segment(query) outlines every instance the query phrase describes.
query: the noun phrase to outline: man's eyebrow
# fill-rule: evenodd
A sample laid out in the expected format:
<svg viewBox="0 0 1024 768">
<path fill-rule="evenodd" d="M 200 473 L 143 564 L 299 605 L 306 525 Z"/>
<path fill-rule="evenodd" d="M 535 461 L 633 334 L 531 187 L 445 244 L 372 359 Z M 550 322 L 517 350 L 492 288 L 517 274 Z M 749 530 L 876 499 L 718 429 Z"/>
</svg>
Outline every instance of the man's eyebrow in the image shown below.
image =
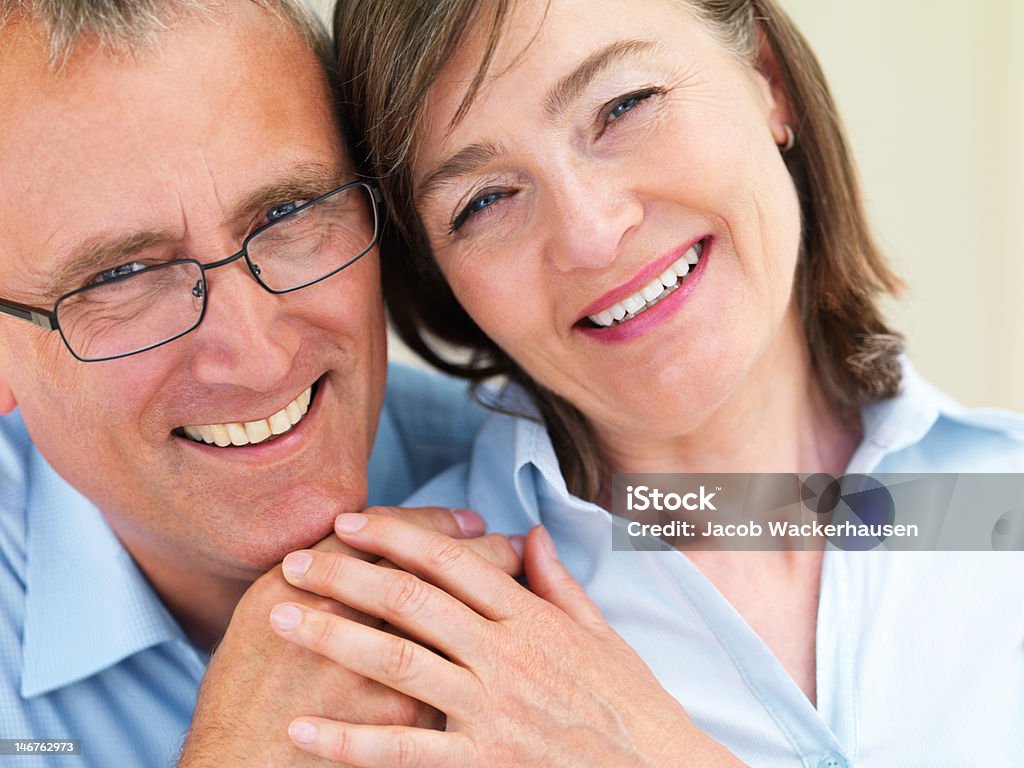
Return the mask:
<svg viewBox="0 0 1024 768">
<path fill-rule="evenodd" d="M 548 117 L 553 120 L 559 117 L 576 101 L 591 82 L 604 70 L 616 62 L 660 47 L 659 43 L 651 40 L 633 39 L 614 42 L 594 52 L 585 59 L 570 73 L 555 84 L 545 97 L 544 110 Z"/>
<path fill-rule="evenodd" d="M 500 145 L 490 142 L 481 142 L 467 146 L 442 162 L 417 186 L 414 197 L 418 203 L 455 178 L 471 174 L 492 161 L 504 155 L 504 150 Z"/>
<path fill-rule="evenodd" d="M 139 231 L 113 237 L 101 237 L 90 239 L 76 248 L 51 275 L 47 290 L 47 296 L 54 299 L 80 287 L 85 279 L 103 270 L 129 262 L 136 255 L 150 248 L 180 240 L 179 236 L 170 232 L 150 231 Z M 304 164 L 289 170 L 286 176 L 252 192 L 235 205 L 229 215 L 229 221 L 243 221 L 271 206 L 299 199 L 311 199 L 329 191 L 341 183 L 342 172 L 336 165 Z"/>
<path fill-rule="evenodd" d="M 230 220 L 243 220 L 272 206 L 298 199 L 309 200 L 331 191 L 342 183 L 342 170 L 335 165 L 317 164 L 310 163 L 297 166 L 289 170 L 286 176 L 252 192 L 235 205 L 229 215 Z"/>
<path fill-rule="evenodd" d="M 92 238 L 75 249 L 62 265 L 53 272 L 48 283 L 47 296 L 54 299 L 80 287 L 86 278 L 104 269 L 126 263 L 134 256 L 147 249 L 174 240 L 173 234 L 162 232 L 135 232 L 111 238 Z"/>
</svg>

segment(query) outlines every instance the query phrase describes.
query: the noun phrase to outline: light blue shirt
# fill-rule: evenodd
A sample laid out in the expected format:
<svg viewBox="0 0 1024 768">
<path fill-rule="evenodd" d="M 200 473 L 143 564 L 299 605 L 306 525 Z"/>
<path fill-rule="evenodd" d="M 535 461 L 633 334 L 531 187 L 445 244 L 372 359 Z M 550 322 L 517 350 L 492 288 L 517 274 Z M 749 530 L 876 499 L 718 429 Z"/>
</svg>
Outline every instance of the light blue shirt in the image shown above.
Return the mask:
<svg viewBox="0 0 1024 768">
<path fill-rule="evenodd" d="M 468 463 L 447 471 L 409 500 L 409 505 L 439 504 L 473 508 L 485 516 L 493 532 L 522 533 L 538 523 L 546 525 L 566 566 L 583 585 L 609 621 L 706 732 L 755 768 L 894 768 L 950 766 L 1024 766 L 1024 552 L 827 552 L 823 560 L 816 639 L 817 706 L 812 705 L 760 638 L 683 553 L 676 551 L 613 551 L 611 517 L 606 510 L 568 494 L 547 430 L 530 419 L 494 414 L 485 422 Z M 864 437 L 847 472 L 1024 472 L 1024 418 L 995 411 L 967 411 L 926 383 L 908 365 L 901 396 L 862 409 Z M 534 411 L 523 391 L 509 388 L 504 405 L 517 412 Z"/>
<path fill-rule="evenodd" d="M 33 446 L 18 414 L 0 418 L 0 738 L 35 739 L 81 739 L 82 756 L 0 757 L 0 765 L 53 766 L 57 768 L 161 768 L 175 765 L 208 657 L 191 644 L 96 509 L 53 471 Z M 432 374 L 391 366 L 388 390 L 369 470 L 370 503 L 395 504 L 442 469 L 466 457 L 482 415 L 462 385 Z"/>
</svg>

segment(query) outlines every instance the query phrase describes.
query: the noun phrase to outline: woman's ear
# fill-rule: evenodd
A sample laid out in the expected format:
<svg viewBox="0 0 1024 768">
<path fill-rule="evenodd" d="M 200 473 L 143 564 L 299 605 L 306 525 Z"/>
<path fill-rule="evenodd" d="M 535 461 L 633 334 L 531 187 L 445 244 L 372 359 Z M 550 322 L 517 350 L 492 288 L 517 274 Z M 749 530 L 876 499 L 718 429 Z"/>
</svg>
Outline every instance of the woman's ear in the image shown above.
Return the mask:
<svg viewBox="0 0 1024 768">
<path fill-rule="evenodd" d="M 791 139 L 790 132 L 796 129 L 795 123 L 788 93 L 785 88 L 785 81 L 774 49 L 763 27 L 758 25 L 758 49 L 756 63 L 756 70 L 761 75 L 760 80 L 769 127 L 776 144 L 784 147 Z"/>
</svg>

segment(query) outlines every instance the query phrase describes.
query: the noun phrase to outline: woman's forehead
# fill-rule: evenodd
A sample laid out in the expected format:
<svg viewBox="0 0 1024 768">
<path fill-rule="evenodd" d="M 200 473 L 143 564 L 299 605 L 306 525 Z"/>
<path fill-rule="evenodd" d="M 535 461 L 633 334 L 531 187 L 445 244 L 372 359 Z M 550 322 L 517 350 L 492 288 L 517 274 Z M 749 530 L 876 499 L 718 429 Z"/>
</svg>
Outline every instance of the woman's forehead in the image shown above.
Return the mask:
<svg viewBox="0 0 1024 768">
<path fill-rule="evenodd" d="M 498 20 L 490 13 L 475 13 L 461 44 L 440 71 L 426 98 L 416 137 L 416 169 L 421 172 L 426 161 L 459 149 L 471 137 L 479 138 L 484 124 L 512 124 L 523 116 L 513 105 L 535 103 L 542 112 L 556 113 L 563 96 L 577 91 L 599 70 L 644 53 L 664 53 L 674 40 L 706 35 L 691 35 L 700 25 L 680 0 L 513 0 L 506 18 Z"/>
</svg>

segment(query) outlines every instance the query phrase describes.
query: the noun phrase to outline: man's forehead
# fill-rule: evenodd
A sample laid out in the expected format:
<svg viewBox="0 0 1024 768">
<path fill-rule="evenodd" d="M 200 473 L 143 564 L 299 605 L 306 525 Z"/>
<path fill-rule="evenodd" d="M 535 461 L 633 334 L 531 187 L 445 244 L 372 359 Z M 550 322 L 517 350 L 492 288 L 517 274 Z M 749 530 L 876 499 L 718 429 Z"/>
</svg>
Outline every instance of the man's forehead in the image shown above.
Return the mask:
<svg viewBox="0 0 1024 768">
<path fill-rule="evenodd" d="M 0 55 L 14 34 L 30 35 L 37 47 L 43 47 L 54 71 L 63 70 L 79 53 L 87 57 L 98 48 L 108 52 L 117 52 L 136 58 L 157 47 L 161 36 L 191 23 L 230 24 L 240 7 L 249 11 L 253 5 L 265 12 L 260 17 L 264 25 L 290 27 L 304 38 L 308 46 L 328 63 L 329 59 L 330 41 L 320 21 L 302 0 L 135 0 L 115 3 L 110 0 L 32 0 L 0 0 Z"/>
<path fill-rule="evenodd" d="M 137 60 L 96 50 L 61 73 L 50 70 L 39 42 L 6 27 L 0 35 L 16 34 L 15 45 L 5 47 L 0 75 L 0 96 L 13 107 L 0 116 L 0 138 L 11 150 L 0 176 L 7 193 L 0 205 L 0 229 L 14 241 L 49 254 L 67 254 L 53 270 L 55 283 L 68 276 L 58 272 L 72 260 L 163 238 L 183 237 L 202 210 L 228 224 L 264 205 L 287 201 L 287 195 L 322 194 L 347 173 L 327 86 L 318 61 L 298 32 L 276 22 L 276 32 L 267 26 L 264 10 L 251 5 L 242 26 L 194 23 L 166 34 L 159 51 Z"/>
</svg>

